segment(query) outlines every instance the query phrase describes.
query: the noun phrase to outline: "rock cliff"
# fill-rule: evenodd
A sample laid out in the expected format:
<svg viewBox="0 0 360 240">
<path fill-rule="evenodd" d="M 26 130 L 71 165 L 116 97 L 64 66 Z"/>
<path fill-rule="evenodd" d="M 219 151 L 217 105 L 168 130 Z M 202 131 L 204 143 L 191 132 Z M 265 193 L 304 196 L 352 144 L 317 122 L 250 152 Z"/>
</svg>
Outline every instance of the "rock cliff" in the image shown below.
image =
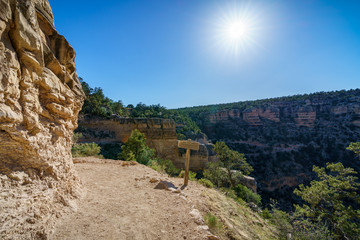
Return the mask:
<svg viewBox="0 0 360 240">
<path fill-rule="evenodd" d="M 110 150 L 113 153 L 119 151 L 122 144 L 127 141 L 132 131 L 136 129 L 145 134 L 148 146 L 156 150 L 157 157 L 158 156 L 165 159 L 170 159 L 176 167 L 183 169 L 185 168 L 186 150 L 178 147 L 178 143 L 176 133 L 176 125 L 173 119 L 138 118 L 136 119 L 114 117 L 110 119 L 105 119 L 97 117 L 82 117 L 79 118 L 79 128 L 75 131 L 82 133 L 82 137 L 78 140 L 81 142 L 94 142 L 98 144 L 102 147 L 102 150 L 112 146 Z M 200 143 L 198 151 L 191 150 L 190 170 L 195 171 L 200 171 L 206 168 L 208 162 L 217 161 L 216 154 L 213 149 L 213 145 L 209 143 L 206 138 L 199 138 L 194 140 Z M 254 178 L 248 176 L 244 176 L 238 180 L 255 192 L 257 191 L 256 182 Z"/>
<path fill-rule="evenodd" d="M 83 103 L 84 95 L 76 73 L 75 64 L 75 52 L 63 36 L 58 34 L 54 27 L 54 19 L 48 0 L 0 0 L 0 143 L 0 239 L 45 239 L 51 230 L 56 218 L 60 217 L 62 212 L 71 207 L 75 207 L 73 200 L 79 195 L 79 182 L 73 169 L 71 154 L 71 139 L 73 130 L 77 127 L 77 116 Z"/>
<path fill-rule="evenodd" d="M 243 153 L 249 162 L 254 168 L 252 175 L 256 178 L 259 192 L 266 198 L 273 198 L 291 206 L 289 199 L 294 188 L 302 183 L 307 183 L 314 178 L 312 171 L 312 165 L 325 166 L 325 162 L 343 162 L 346 167 L 351 167 L 360 173 L 360 162 L 356 160 L 350 151 L 345 150 L 349 143 L 360 140 L 360 89 L 345 91 L 327 92 L 271 99 L 180 109 L 178 110 L 188 114 L 199 126 L 204 133 L 213 141 L 223 140 L 233 149 Z"/>
<path fill-rule="evenodd" d="M 172 160 L 175 165 L 180 168 L 183 168 L 185 161 L 185 151 L 180 150 L 178 149 L 175 123 L 172 119 L 159 119 L 155 118 L 151 119 L 141 118 L 134 119 L 113 117 L 112 119 L 105 119 L 93 117 L 84 117 L 79 119 L 79 127 L 77 131 L 82 133 L 83 136 L 80 140 L 80 142 L 95 142 L 103 146 L 101 148 L 107 148 L 106 144 L 111 144 L 118 143 L 117 147 L 119 150 L 121 144 L 127 141 L 133 130 L 136 129 L 145 134 L 148 146 L 155 149 L 157 154 L 159 157 Z M 191 154 L 190 169 L 195 170 L 203 169 L 213 154 L 208 148 L 206 144 L 200 144 L 200 147 L 199 151 L 192 151 Z"/>
</svg>

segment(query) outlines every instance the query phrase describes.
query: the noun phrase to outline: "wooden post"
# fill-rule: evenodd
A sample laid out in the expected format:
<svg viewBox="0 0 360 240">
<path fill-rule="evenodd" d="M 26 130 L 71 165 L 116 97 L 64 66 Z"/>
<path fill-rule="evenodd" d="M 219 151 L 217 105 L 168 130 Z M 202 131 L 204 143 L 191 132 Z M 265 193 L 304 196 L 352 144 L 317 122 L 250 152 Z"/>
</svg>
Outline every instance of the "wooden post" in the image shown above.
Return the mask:
<svg viewBox="0 0 360 240">
<path fill-rule="evenodd" d="M 188 184 L 189 174 L 190 156 L 190 151 L 193 150 L 199 150 L 199 144 L 198 142 L 194 142 L 189 139 L 186 141 L 178 141 L 178 147 L 181 148 L 186 148 L 186 153 L 185 168 L 184 185 L 185 186 L 189 185 Z"/>
<path fill-rule="evenodd" d="M 189 173 L 190 156 L 190 151 L 192 151 L 188 148 L 187 147 L 186 154 L 185 169 L 184 184 L 186 186 L 188 185 Z"/>
</svg>

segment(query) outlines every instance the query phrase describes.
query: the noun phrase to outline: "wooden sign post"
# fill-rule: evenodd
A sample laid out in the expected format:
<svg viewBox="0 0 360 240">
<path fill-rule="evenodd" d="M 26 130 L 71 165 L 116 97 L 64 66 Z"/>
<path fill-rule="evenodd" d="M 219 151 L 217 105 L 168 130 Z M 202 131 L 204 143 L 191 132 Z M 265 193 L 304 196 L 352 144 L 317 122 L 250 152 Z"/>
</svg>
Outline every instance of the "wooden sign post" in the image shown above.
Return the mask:
<svg viewBox="0 0 360 240">
<path fill-rule="evenodd" d="M 185 148 L 186 150 L 186 155 L 185 168 L 184 185 L 185 186 L 187 186 L 188 185 L 189 173 L 190 153 L 190 150 L 199 150 L 199 143 L 194 141 L 192 141 L 189 139 L 186 141 L 178 141 L 178 147 L 181 148 Z"/>
</svg>

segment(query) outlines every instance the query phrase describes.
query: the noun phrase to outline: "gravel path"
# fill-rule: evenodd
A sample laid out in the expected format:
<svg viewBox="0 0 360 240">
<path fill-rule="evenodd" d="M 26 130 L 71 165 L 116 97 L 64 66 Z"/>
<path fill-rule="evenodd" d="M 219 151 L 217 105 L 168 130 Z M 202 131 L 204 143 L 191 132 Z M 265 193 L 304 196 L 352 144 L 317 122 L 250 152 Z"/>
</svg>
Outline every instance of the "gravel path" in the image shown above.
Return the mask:
<svg viewBox="0 0 360 240">
<path fill-rule="evenodd" d="M 108 240 L 115 239 L 134 239 L 138 240 L 147 239 L 164 239 L 168 240 L 187 239 L 208 239 L 209 233 L 201 224 L 195 223 L 195 219 L 190 213 L 194 208 L 187 196 L 189 190 L 186 189 L 179 193 L 155 188 L 159 182 L 151 183 L 150 179 L 170 181 L 180 188 L 182 184 L 182 179 L 170 178 L 147 167 L 139 164 L 130 166 L 122 166 L 120 161 L 101 160 L 92 158 L 76 159 L 75 167 L 82 181 L 85 191 L 84 197 L 80 200 L 78 211 L 66 216 L 56 227 L 51 239 L 78 239 L 104 239 Z M 189 189 L 199 187 L 190 182 Z"/>
</svg>

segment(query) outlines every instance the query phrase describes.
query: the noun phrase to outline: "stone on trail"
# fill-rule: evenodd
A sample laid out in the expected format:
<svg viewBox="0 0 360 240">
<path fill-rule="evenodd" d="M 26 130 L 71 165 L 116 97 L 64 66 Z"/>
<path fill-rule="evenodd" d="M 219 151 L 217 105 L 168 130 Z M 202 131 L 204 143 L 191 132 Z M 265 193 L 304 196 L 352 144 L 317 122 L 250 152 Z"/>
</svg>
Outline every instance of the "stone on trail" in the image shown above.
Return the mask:
<svg viewBox="0 0 360 240">
<path fill-rule="evenodd" d="M 200 211 L 194 208 L 190 213 L 190 214 L 194 219 L 195 223 L 197 223 L 199 225 L 204 225 L 204 220 L 200 212 L 198 212 Z"/>
<path fill-rule="evenodd" d="M 167 181 L 163 181 L 161 180 L 155 187 L 155 189 L 162 189 L 169 190 L 169 188 L 172 188 L 177 189 L 175 185 L 172 183 Z"/>
</svg>

